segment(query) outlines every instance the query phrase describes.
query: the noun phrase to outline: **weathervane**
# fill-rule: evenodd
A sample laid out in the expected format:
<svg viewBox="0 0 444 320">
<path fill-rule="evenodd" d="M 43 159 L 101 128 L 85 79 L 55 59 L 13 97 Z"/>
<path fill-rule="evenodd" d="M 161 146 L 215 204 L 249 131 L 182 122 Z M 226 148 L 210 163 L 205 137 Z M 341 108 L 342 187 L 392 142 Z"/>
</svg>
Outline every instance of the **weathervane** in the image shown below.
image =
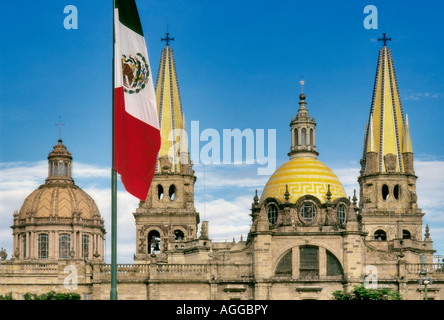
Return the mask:
<svg viewBox="0 0 444 320">
<path fill-rule="evenodd" d="M 383 41 L 383 46 L 386 46 L 386 42 L 389 41 L 391 41 L 391 38 L 387 38 L 386 35 L 386 33 L 383 33 L 383 38 L 378 38 L 378 41 Z"/>
<path fill-rule="evenodd" d="M 161 41 L 166 41 L 166 46 L 170 45 L 169 44 L 169 41 L 174 41 L 174 37 L 172 38 L 169 37 L 169 31 L 168 33 L 167 31 L 166 36 L 165 38 L 161 38 Z"/>
</svg>

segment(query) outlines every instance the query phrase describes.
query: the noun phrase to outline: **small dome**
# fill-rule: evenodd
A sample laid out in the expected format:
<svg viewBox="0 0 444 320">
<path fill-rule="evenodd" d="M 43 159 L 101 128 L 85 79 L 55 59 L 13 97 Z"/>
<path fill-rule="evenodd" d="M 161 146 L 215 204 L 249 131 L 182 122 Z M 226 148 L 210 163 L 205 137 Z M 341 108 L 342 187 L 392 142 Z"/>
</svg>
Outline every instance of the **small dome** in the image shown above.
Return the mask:
<svg viewBox="0 0 444 320">
<path fill-rule="evenodd" d="M 100 218 L 100 213 L 93 199 L 79 187 L 73 184 L 70 185 L 46 184 L 41 186 L 30 194 L 25 200 L 19 212 L 19 219 L 25 219 L 30 217 L 39 218 L 48 218 L 52 217 L 63 218 L 72 218 L 77 214 L 79 218 L 88 219 Z"/>
<path fill-rule="evenodd" d="M 36 218 L 78 218 L 89 219 L 100 218 L 100 213 L 93 199 L 85 192 L 75 184 L 71 176 L 71 166 L 72 156 L 60 139 L 48 156 L 48 176 L 44 184 L 30 194 L 25 200 L 19 212 L 18 219 L 26 219 L 31 217 Z"/>
<path fill-rule="evenodd" d="M 302 157 L 292 159 L 280 166 L 270 178 L 265 186 L 261 196 L 260 202 L 269 197 L 273 197 L 285 203 L 285 194 L 287 184 L 290 195 L 289 202 L 294 203 L 301 197 L 305 195 L 312 195 L 316 197 L 324 204 L 327 199 L 328 185 L 330 185 L 331 199 L 332 202 L 335 198 L 346 197 L 346 194 L 340 181 L 330 168 L 315 158 L 311 157 Z"/>
</svg>

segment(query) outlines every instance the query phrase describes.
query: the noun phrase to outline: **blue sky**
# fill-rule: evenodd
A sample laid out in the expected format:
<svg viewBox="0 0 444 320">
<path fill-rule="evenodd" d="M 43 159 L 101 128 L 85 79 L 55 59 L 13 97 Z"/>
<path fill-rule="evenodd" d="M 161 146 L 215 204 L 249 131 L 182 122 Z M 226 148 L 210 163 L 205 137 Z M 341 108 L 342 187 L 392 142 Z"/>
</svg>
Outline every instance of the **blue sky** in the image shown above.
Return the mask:
<svg viewBox="0 0 444 320">
<path fill-rule="evenodd" d="M 393 1 L 209 1 L 198 0 L 176 1 L 169 0 L 147 1 L 137 1 L 150 57 L 151 68 L 156 76 L 163 43 L 160 39 L 168 30 L 175 39 L 170 45 L 174 50 L 183 107 L 189 129 L 192 121 L 199 121 L 200 131 L 211 127 L 221 133 L 223 129 L 276 129 L 276 166 L 286 162 L 290 144 L 289 123 L 297 111 L 301 77 L 305 80 L 304 92 L 307 96 L 308 110 L 317 121 L 316 141 L 319 159 L 333 169 L 344 185 L 349 196 L 357 186 L 365 123 L 368 118 L 378 53 L 381 46 L 377 39 L 385 31 L 393 40 L 387 44 L 392 50 L 404 113 L 408 113 L 415 157 L 415 167 L 418 177 L 418 202 L 425 212 L 424 222 L 430 225 L 432 238 L 439 253 L 444 254 L 444 176 L 443 112 L 444 98 L 444 26 L 441 19 L 444 6 L 443 2 Z M 77 184 L 94 197 L 108 226 L 110 218 L 108 198 L 110 185 L 111 143 L 112 1 L 47 0 L 43 1 L 11 1 L 3 5 L 0 15 L 1 32 L 0 71 L 0 245 L 12 253 L 12 213 L 19 209 L 26 196 L 46 179 L 46 157 L 59 137 L 57 121 L 62 118 L 62 139 L 75 158 L 73 176 Z M 197 166 L 196 206 L 202 217 L 210 221 L 210 237 L 217 240 L 245 237 L 249 228 L 249 208 L 256 188 L 260 192 L 269 177 L 257 175 L 256 165 L 220 165 L 207 167 Z M 119 263 L 131 262 L 135 246 L 133 212 L 139 203 L 126 193 L 119 183 Z M 78 10 L 78 30 L 64 29 L 64 8 L 73 4 Z M 374 5 L 378 10 L 378 30 L 364 29 L 365 5 Z"/>
</svg>

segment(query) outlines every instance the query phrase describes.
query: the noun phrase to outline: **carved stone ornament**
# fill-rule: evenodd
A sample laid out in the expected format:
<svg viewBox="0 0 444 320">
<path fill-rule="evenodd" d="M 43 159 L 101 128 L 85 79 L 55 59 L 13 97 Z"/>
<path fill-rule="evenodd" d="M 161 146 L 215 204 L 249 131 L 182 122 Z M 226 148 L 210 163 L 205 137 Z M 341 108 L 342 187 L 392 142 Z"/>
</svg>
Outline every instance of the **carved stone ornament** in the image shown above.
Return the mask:
<svg viewBox="0 0 444 320">
<path fill-rule="evenodd" d="M 221 251 L 221 252 L 210 253 L 209 256 L 211 258 L 214 260 L 219 261 L 223 261 L 221 262 L 227 261 L 231 259 L 231 255 L 230 252 L 225 251 Z"/>
<path fill-rule="evenodd" d="M 3 248 L 1 248 L 0 252 L 0 256 L 1 260 L 6 260 L 7 256 L 7 253 L 5 249 Z"/>
<path fill-rule="evenodd" d="M 396 168 L 396 164 L 397 156 L 394 154 L 390 153 L 384 156 L 384 158 L 385 168 L 387 172 L 395 172 Z"/>
<path fill-rule="evenodd" d="M 292 225 L 292 221 L 291 216 L 290 209 L 289 207 L 285 207 L 283 211 L 282 224 L 282 225 L 287 226 L 288 226 Z"/>
<path fill-rule="evenodd" d="M 172 165 L 167 155 L 164 155 L 159 158 L 161 170 L 162 173 L 169 173 L 171 169 L 171 165 Z"/>
<path fill-rule="evenodd" d="M 202 223 L 201 230 L 201 234 L 200 239 L 205 240 L 209 239 L 209 234 L 208 221 L 203 221 Z"/>
<path fill-rule="evenodd" d="M 396 252 L 390 251 L 381 250 L 374 247 L 365 241 L 364 242 L 365 246 L 371 251 L 377 254 L 377 255 L 380 260 L 389 261 L 396 261 L 398 258 L 398 256 Z"/>
<path fill-rule="evenodd" d="M 417 196 L 415 192 L 410 191 L 410 198 L 412 203 L 416 203 L 417 201 Z"/>
</svg>

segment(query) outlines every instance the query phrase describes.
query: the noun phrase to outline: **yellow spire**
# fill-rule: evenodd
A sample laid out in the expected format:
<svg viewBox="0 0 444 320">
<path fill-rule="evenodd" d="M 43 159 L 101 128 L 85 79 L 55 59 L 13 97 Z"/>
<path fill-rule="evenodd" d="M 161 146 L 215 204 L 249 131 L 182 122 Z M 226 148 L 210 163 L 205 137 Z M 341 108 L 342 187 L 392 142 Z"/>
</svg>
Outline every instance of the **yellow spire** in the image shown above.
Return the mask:
<svg viewBox="0 0 444 320">
<path fill-rule="evenodd" d="M 161 146 L 158 157 L 169 156 L 171 163 L 171 172 L 176 173 L 180 173 L 180 156 L 181 152 L 180 148 L 181 144 L 180 141 L 185 135 L 184 131 L 185 127 L 184 117 L 181 104 L 178 82 L 173 51 L 169 46 L 168 43 L 162 51 L 156 85 L 156 95 L 158 108 L 159 122 L 161 134 Z M 173 38 L 169 38 L 167 33 L 167 38 L 162 40 L 173 40 Z M 188 148 L 181 151 L 188 153 Z M 160 172 L 160 166 L 158 165 L 157 172 Z"/>
<path fill-rule="evenodd" d="M 413 151 L 410 133 L 408 119 L 408 115 L 406 115 L 405 132 L 403 143 L 402 152 L 405 153 L 413 153 Z"/>
<path fill-rule="evenodd" d="M 386 40 L 391 40 L 386 38 L 384 33 L 384 46 L 380 49 L 374 87 L 370 116 L 371 123 L 367 129 L 365 140 L 366 144 L 364 150 L 367 152 L 371 150 L 377 153 L 377 172 L 403 172 L 402 144 L 405 138 L 405 131 L 404 118 L 400 99 L 391 50 L 386 46 Z M 364 152 L 364 162 L 366 155 Z"/>
<path fill-rule="evenodd" d="M 371 114 L 370 116 L 369 130 L 368 137 L 367 148 L 367 152 L 375 152 L 374 134 L 373 127 L 373 117 Z"/>
</svg>

